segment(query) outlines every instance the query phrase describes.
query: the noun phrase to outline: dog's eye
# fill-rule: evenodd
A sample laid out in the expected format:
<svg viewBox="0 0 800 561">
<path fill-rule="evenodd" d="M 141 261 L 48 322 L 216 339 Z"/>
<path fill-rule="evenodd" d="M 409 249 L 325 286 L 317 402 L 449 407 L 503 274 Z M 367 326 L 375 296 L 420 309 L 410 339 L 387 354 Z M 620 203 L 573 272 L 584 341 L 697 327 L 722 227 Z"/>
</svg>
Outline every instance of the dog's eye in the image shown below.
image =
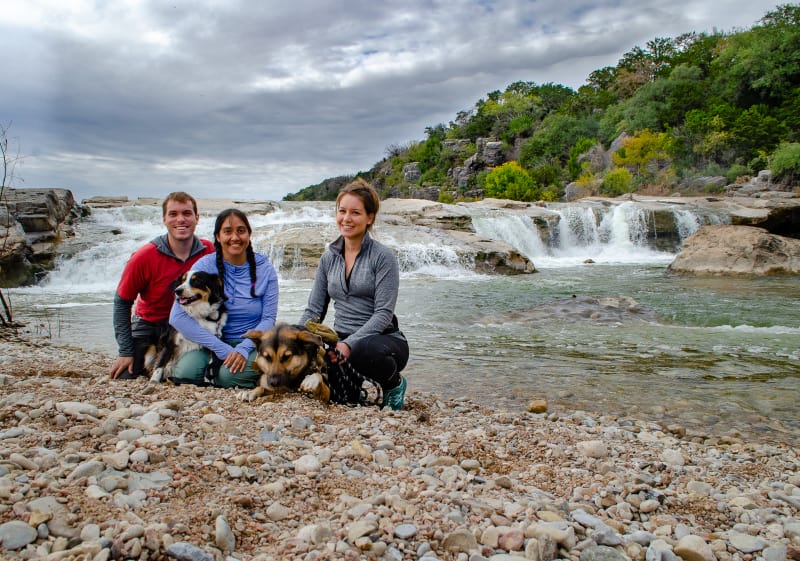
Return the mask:
<svg viewBox="0 0 800 561">
<path fill-rule="evenodd" d="M 263 354 L 265 355 L 262 355 L 267 362 L 272 362 L 272 356 L 268 354 Z"/>
<path fill-rule="evenodd" d="M 290 360 L 292 356 L 292 353 L 288 351 L 284 353 L 282 357 L 282 361 L 285 361 L 283 362 Z"/>
</svg>

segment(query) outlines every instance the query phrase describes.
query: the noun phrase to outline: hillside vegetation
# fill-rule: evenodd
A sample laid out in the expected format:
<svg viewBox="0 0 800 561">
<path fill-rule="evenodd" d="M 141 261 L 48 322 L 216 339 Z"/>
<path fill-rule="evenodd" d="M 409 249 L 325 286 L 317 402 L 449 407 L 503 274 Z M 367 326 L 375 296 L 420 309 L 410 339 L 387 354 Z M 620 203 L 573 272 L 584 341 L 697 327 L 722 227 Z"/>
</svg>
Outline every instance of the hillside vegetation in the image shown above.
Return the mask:
<svg viewBox="0 0 800 561">
<path fill-rule="evenodd" d="M 658 37 L 625 53 L 616 66 L 595 70 L 577 91 L 559 84 L 517 81 L 478 100 L 470 110 L 458 112 L 452 122 L 426 127 L 424 140 L 386 148 L 386 157 L 369 170 L 327 180 L 286 196 L 285 200 L 329 200 L 335 198 L 339 187 L 357 175 L 373 182 L 383 196 L 439 198 L 444 201 L 490 196 L 529 201 L 563 199 L 568 188 L 576 193 L 615 196 L 629 192 L 662 193 L 678 189 L 722 190 L 721 182 L 703 182 L 699 178 L 722 175 L 729 184 L 770 168 L 773 181 L 791 184 L 800 179 L 800 4 L 779 5 L 749 29 L 733 32 L 687 33 L 675 38 Z"/>
</svg>

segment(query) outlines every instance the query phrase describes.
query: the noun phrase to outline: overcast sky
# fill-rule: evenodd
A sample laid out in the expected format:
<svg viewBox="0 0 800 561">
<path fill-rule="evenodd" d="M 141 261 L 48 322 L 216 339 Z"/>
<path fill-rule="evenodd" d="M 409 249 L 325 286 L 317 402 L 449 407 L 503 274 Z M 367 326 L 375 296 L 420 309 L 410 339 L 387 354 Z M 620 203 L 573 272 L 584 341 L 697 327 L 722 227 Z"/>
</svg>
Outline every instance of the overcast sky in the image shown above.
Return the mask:
<svg viewBox="0 0 800 561">
<path fill-rule="evenodd" d="M 578 89 L 592 70 L 616 64 L 622 54 L 656 37 L 674 37 L 687 31 L 733 31 L 749 28 L 777 4 L 758 0 L 402 0 L 344 0 L 337 2 L 305 0 L 1 0 L 0 47 L 2 58 L 0 121 L 23 157 L 11 186 L 71 188 L 78 201 L 94 195 L 163 196 L 171 190 L 186 190 L 199 197 L 228 197 L 240 199 L 276 199 L 326 178 L 366 170 L 384 157 L 386 146 L 424 139 L 425 127 L 449 122 L 492 90 L 502 90 L 513 81 L 554 82 Z"/>
</svg>

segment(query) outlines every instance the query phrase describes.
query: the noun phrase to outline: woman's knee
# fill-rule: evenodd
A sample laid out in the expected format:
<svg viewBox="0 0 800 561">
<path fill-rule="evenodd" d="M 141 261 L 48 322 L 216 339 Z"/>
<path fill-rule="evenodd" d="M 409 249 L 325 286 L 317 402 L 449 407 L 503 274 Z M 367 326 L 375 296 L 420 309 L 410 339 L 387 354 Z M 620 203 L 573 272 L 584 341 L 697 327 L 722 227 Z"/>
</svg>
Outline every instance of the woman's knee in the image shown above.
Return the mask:
<svg viewBox="0 0 800 561">
<path fill-rule="evenodd" d="M 209 352 L 203 349 L 189 351 L 182 356 L 177 363 L 173 372 L 172 377 L 182 381 L 194 383 L 203 383 L 205 370 L 210 358 Z"/>
<path fill-rule="evenodd" d="M 225 366 L 221 367 L 217 378 L 214 385 L 224 388 L 254 388 L 259 378 L 260 374 L 254 371 L 248 366 L 244 371 L 237 373 L 231 373 Z"/>
<path fill-rule="evenodd" d="M 224 388 L 254 388 L 260 378 L 260 374 L 253 369 L 252 364 L 256 356 L 256 352 L 252 351 L 248 357 L 245 369 L 241 372 L 233 373 L 224 366 L 220 367 L 219 372 L 215 381 L 215 385 Z"/>
</svg>

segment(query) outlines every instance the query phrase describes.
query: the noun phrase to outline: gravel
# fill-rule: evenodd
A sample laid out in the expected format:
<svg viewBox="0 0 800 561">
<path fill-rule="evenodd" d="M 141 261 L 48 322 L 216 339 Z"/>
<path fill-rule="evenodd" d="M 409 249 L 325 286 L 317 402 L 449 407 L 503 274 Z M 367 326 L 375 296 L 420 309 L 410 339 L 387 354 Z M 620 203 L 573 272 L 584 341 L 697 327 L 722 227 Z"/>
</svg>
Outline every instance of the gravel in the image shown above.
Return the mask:
<svg viewBox="0 0 800 561">
<path fill-rule="evenodd" d="M 416 392 L 410 379 L 406 408 L 398 412 L 324 405 L 297 393 L 248 403 L 234 390 L 150 384 L 145 380 L 113 381 L 106 376 L 112 357 L 17 334 L 0 332 L 0 557 L 7 559 L 83 560 L 134 559 L 219 560 L 356 559 L 452 561 L 568 559 L 572 561 L 780 561 L 800 559 L 800 461 L 796 450 L 786 444 L 698 434 L 641 419 L 608 417 L 580 411 L 531 413 L 487 409 L 476 399 L 447 400 Z"/>
</svg>

